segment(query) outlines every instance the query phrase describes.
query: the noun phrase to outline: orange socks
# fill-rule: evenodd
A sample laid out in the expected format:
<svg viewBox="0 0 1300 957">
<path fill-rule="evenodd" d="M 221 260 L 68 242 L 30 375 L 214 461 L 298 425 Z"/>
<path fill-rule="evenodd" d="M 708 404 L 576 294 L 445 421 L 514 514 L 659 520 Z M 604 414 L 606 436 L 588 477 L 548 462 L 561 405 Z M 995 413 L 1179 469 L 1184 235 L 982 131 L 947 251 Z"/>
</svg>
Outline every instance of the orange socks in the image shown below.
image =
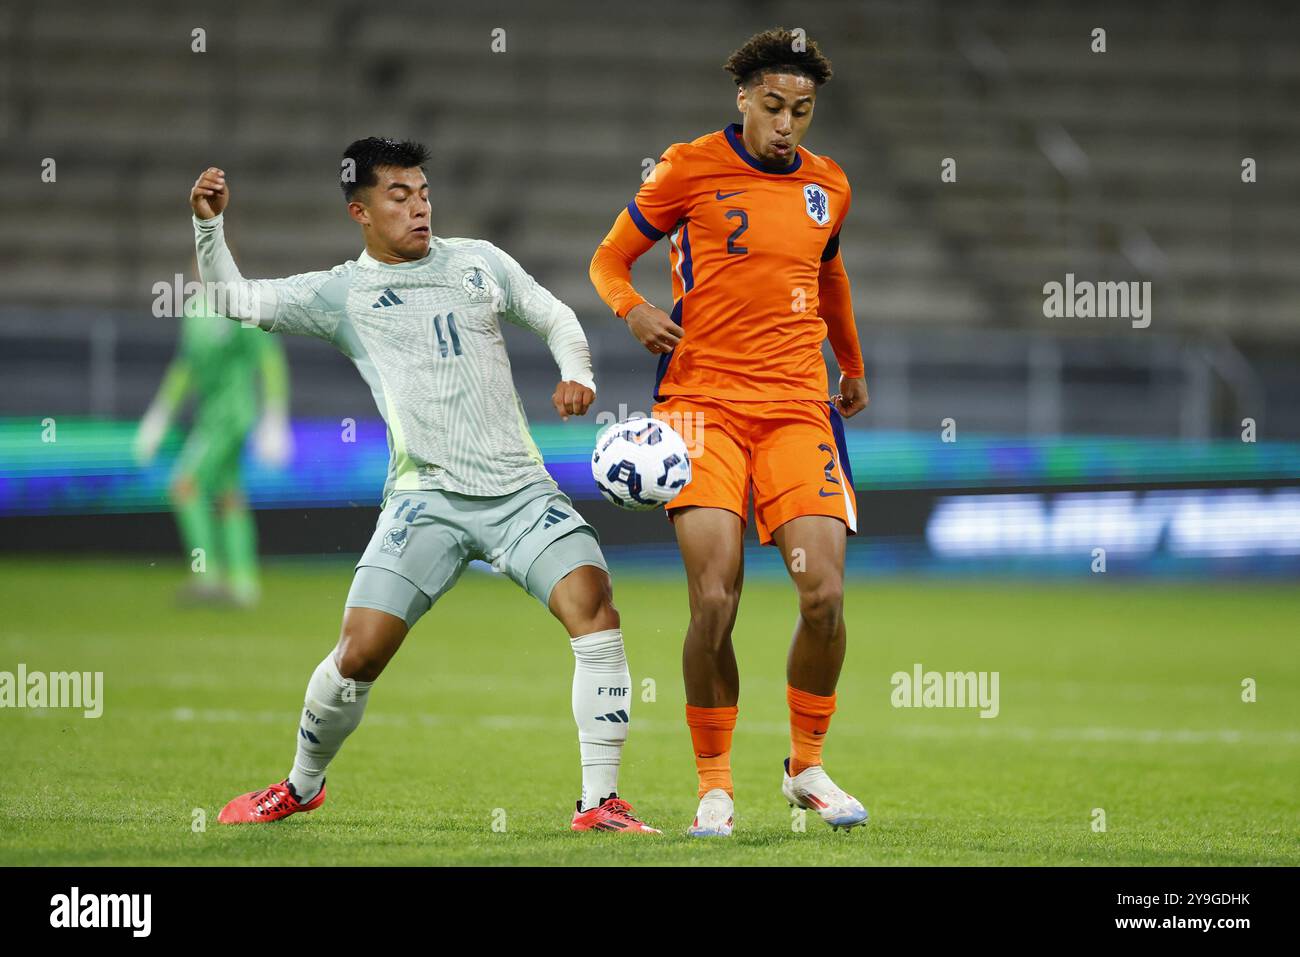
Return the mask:
<svg viewBox="0 0 1300 957">
<path fill-rule="evenodd" d="M 686 711 L 699 777 L 699 797 L 717 787 L 734 796 L 730 757 L 732 738 L 738 714 L 737 706 L 713 708 L 698 707 L 687 704 Z M 790 777 L 796 776 L 808 767 L 821 764 L 823 742 L 836 706 L 836 695 L 820 696 L 787 685 L 787 700 L 790 711 L 791 742 Z"/>
<path fill-rule="evenodd" d="M 697 707 L 686 704 L 686 714 L 696 758 L 700 798 L 711 789 L 719 788 L 734 796 L 730 757 L 732 737 L 738 714 L 738 706 L 711 708 Z"/>
<path fill-rule="evenodd" d="M 821 755 L 824 737 L 835 709 L 836 697 L 834 693 L 829 696 L 819 696 L 787 685 L 787 699 L 790 712 L 791 739 L 792 744 L 789 774 L 794 777 L 810 766 L 821 764 Z"/>
</svg>

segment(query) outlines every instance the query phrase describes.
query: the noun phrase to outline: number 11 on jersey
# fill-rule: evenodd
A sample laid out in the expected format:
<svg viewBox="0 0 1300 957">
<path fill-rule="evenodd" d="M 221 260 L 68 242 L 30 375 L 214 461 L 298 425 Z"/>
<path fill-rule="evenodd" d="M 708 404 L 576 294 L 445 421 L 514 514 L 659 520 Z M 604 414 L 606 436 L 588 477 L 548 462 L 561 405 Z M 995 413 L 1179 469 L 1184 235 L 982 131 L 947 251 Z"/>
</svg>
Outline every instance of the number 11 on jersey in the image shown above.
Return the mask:
<svg viewBox="0 0 1300 957">
<path fill-rule="evenodd" d="M 441 357 L 447 357 L 449 352 L 448 343 L 443 334 L 442 315 L 434 316 L 432 330 L 436 336 L 438 352 Z M 446 316 L 447 329 L 451 342 L 451 348 L 455 356 L 463 355 L 454 314 L 449 312 Z"/>
</svg>

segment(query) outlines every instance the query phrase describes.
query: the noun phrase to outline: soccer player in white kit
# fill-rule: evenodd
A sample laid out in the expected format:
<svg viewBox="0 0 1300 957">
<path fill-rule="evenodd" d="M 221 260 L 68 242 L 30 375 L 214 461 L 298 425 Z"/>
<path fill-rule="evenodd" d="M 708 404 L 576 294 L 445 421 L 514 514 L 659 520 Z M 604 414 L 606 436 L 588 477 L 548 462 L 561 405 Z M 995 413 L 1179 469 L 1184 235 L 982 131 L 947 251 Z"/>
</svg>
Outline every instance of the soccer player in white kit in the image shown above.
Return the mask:
<svg viewBox="0 0 1300 957">
<path fill-rule="evenodd" d="M 204 170 L 190 193 L 200 272 L 210 296 L 223 298 L 221 314 L 271 331 L 311 335 L 331 343 L 351 359 L 368 385 L 387 424 L 390 460 L 381 513 L 373 538 L 356 568 L 338 642 L 310 677 L 297 734 L 297 753 L 287 779 L 231 800 L 218 816 L 221 823 L 270 822 L 324 803 L 326 766 L 361 720 L 371 688 L 414 624 L 476 558 L 490 562 L 549 608 L 568 631 L 576 661 L 571 702 L 580 745 L 583 790 L 570 825 L 573 830 L 661 833 L 639 820 L 617 791 L 617 774 L 630 720 L 630 678 L 608 572 L 595 533 L 545 470 L 515 389 L 499 323 L 501 315 L 544 338 L 562 372 L 552 403 L 562 417 L 585 414 L 595 397 L 588 343 L 575 315 L 503 252 L 486 241 L 433 237 L 423 145 L 371 137 L 351 144 L 342 158 L 341 181 L 349 215 L 361 227 L 366 249 L 356 258 L 332 269 L 273 280 L 244 280 L 224 242 L 223 217 L 230 193 L 222 169 Z"/>
</svg>

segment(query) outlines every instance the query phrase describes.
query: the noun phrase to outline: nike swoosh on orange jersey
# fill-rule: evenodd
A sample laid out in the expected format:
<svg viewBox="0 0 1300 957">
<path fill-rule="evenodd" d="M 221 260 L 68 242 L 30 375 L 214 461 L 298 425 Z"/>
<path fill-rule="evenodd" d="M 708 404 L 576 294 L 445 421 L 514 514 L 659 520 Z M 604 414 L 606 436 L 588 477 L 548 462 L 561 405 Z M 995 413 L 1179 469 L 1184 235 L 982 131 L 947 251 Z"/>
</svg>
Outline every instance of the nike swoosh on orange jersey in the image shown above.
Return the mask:
<svg viewBox="0 0 1300 957">
<path fill-rule="evenodd" d="M 727 198 L 730 198 L 745 192 L 745 190 L 736 191 L 734 192 L 724 194 L 719 190 L 715 192 L 715 198 L 718 200 L 723 200 Z"/>
</svg>

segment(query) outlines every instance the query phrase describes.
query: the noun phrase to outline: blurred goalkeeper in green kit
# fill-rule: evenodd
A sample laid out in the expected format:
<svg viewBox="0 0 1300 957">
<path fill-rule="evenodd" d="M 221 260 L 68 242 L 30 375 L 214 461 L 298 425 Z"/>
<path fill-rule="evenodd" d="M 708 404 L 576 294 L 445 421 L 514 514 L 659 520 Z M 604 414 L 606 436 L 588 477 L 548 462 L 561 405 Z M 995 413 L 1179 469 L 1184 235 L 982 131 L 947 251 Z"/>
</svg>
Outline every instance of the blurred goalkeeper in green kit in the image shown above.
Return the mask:
<svg viewBox="0 0 1300 957">
<path fill-rule="evenodd" d="M 138 464 L 150 463 L 189 393 L 195 394 L 193 424 L 172 473 L 168 493 L 195 579 L 181 591 L 181 600 L 253 606 L 259 596 L 256 526 L 242 489 L 241 452 L 255 424 L 254 453 L 262 464 L 285 465 L 293 449 L 288 424 L 288 372 L 281 345 L 269 334 L 252 325 L 239 324 L 209 311 L 199 296 L 186 301 L 179 349 L 137 431 L 133 450 Z M 259 423 L 255 379 L 261 377 L 262 413 Z"/>
</svg>

